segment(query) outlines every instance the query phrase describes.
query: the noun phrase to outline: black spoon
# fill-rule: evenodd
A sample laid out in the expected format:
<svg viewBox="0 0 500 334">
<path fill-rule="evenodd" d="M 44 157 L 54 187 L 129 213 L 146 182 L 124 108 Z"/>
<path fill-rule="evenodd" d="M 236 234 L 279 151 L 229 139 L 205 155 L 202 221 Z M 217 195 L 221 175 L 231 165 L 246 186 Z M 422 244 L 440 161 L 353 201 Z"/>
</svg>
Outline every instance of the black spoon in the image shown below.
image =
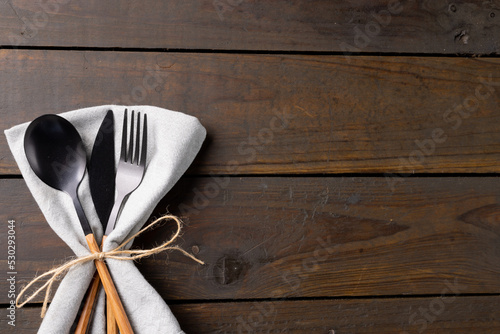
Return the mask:
<svg viewBox="0 0 500 334">
<path fill-rule="evenodd" d="M 93 233 L 85 215 L 77 194 L 77 190 L 84 175 L 86 167 L 86 156 L 80 135 L 71 123 L 64 118 L 54 115 L 43 115 L 34 120 L 28 127 L 25 134 L 24 143 L 24 148 L 29 164 L 37 176 L 46 184 L 69 195 L 72 199 L 83 230 L 86 235 Z"/>
<path fill-rule="evenodd" d="M 47 185 L 64 192 L 71 197 L 91 251 L 95 253 L 100 251 L 84 212 L 77 194 L 77 190 L 86 171 L 86 155 L 80 135 L 71 123 L 62 117 L 55 115 L 43 115 L 34 120 L 27 128 L 24 139 L 24 148 L 29 163 L 35 174 Z M 108 270 L 104 262 L 96 260 L 95 264 L 107 295 L 111 299 L 117 322 L 122 333 L 133 333 L 133 332 Z"/>
</svg>

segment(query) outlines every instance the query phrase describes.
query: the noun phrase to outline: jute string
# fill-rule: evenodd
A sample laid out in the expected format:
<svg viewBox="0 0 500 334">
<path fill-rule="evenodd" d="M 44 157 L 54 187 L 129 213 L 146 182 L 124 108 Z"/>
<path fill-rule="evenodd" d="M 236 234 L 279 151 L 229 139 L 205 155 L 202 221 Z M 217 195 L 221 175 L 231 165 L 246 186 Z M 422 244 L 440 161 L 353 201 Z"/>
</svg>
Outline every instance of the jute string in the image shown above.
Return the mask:
<svg viewBox="0 0 500 334">
<path fill-rule="evenodd" d="M 204 262 L 198 259 L 193 255 L 179 247 L 170 245 L 179 237 L 182 227 L 182 223 L 180 219 L 173 215 L 165 215 L 155 220 L 150 224 L 133 235 L 111 251 L 95 253 L 73 259 L 35 278 L 21 290 L 16 299 L 16 305 L 19 309 L 35 298 L 39 294 L 46 289 L 45 296 L 41 313 L 42 318 L 45 316 L 48 302 L 52 288 L 53 283 L 61 276 L 67 272 L 72 267 L 91 261 L 101 261 L 105 259 L 113 259 L 123 261 L 133 261 L 168 250 L 176 250 L 200 264 L 204 264 Z M 166 220 L 172 220 L 176 222 L 177 226 L 177 230 L 171 238 L 159 246 L 150 249 L 124 250 L 120 250 L 132 240 L 147 230 Z M 27 298 L 24 302 L 20 303 L 21 298 L 30 287 L 45 277 L 50 277 L 49 280 Z"/>
</svg>

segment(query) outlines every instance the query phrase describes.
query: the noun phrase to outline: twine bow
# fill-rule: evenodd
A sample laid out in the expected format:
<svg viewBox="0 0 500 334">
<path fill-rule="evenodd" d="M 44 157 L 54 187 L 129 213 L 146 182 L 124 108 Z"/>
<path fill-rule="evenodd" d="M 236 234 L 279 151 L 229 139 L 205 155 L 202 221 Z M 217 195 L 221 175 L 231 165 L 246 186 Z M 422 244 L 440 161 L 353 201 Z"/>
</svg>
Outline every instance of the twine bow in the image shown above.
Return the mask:
<svg viewBox="0 0 500 334">
<path fill-rule="evenodd" d="M 77 265 L 92 261 L 101 261 L 105 259 L 113 259 L 123 261 L 133 261 L 168 250 L 176 250 L 200 264 L 204 264 L 204 262 L 198 259 L 193 255 L 177 246 L 170 246 L 177 238 L 180 234 L 182 226 L 181 220 L 177 217 L 173 215 L 165 215 L 155 220 L 150 224 L 123 242 L 117 247 L 110 251 L 95 253 L 73 259 L 35 278 L 27 285 L 22 289 L 16 299 L 16 305 L 19 309 L 29 302 L 46 288 L 45 296 L 41 313 L 42 318 L 45 316 L 48 302 L 53 283 L 69 269 Z M 126 250 L 120 250 L 132 240 L 136 237 L 164 220 L 174 220 L 177 224 L 177 231 L 171 238 L 159 246 L 150 249 Z M 44 277 L 50 277 L 50 279 L 32 294 L 23 302 L 19 304 L 20 299 L 29 288 Z M 125 258 L 123 255 L 127 255 Z"/>
</svg>

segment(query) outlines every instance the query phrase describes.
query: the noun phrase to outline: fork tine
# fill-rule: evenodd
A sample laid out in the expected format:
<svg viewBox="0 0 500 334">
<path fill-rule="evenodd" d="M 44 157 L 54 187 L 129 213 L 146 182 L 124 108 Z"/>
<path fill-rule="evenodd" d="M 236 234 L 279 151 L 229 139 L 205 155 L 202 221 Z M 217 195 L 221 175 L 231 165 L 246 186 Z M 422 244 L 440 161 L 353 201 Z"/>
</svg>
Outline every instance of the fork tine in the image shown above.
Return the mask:
<svg viewBox="0 0 500 334">
<path fill-rule="evenodd" d="M 135 152 L 134 159 L 132 163 L 134 164 L 138 164 L 139 163 L 139 159 L 140 141 L 140 112 L 138 112 L 137 115 L 137 130 L 135 148 Z"/>
<path fill-rule="evenodd" d="M 140 166 L 145 167 L 146 163 L 147 151 L 147 114 L 144 114 L 143 127 L 143 131 L 142 146 L 141 153 Z"/>
<path fill-rule="evenodd" d="M 131 116 L 130 137 L 128 149 L 126 162 L 132 163 L 133 148 L 134 140 L 133 141 L 134 133 L 134 110 L 132 110 Z"/>
<path fill-rule="evenodd" d="M 127 109 L 125 109 L 123 124 L 122 135 L 122 140 L 121 151 L 120 160 L 124 160 L 126 159 L 127 145 Z"/>
</svg>

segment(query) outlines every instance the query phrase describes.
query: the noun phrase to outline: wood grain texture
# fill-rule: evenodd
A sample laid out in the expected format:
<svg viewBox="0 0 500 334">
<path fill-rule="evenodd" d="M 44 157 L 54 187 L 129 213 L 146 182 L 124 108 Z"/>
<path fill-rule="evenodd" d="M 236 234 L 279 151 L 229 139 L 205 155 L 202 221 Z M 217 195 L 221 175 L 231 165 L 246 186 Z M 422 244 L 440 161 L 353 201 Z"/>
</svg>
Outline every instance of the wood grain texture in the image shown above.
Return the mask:
<svg viewBox="0 0 500 334">
<path fill-rule="evenodd" d="M 329 333 L 332 329 L 337 334 L 360 333 L 413 334 L 419 333 L 452 334 L 460 333 L 465 334 L 474 333 L 491 334 L 500 332 L 500 296 L 484 297 L 451 296 L 443 297 L 376 299 L 341 300 L 287 301 L 215 303 L 199 304 L 170 305 L 183 330 L 189 333 L 236 333 L 292 333 L 296 334 Z M 16 334 L 32 334 L 38 327 L 41 321 L 38 307 L 16 310 Z M 3 306 L 0 310 L 0 328 L 8 328 L 7 310 Z"/>
<path fill-rule="evenodd" d="M 106 328 L 107 334 L 118 334 L 119 332 L 118 326 L 116 320 L 115 314 L 112 308 L 107 306 L 111 304 L 110 303 L 109 297 L 106 297 L 107 302 L 106 303 Z"/>
<path fill-rule="evenodd" d="M 450 285 L 467 294 L 500 293 L 500 234 L 498 230 L 500 179 L 492 177 L 458 178 L 405 178 L 392 192 L 384 178 L 364 178 L 327 177 L 319 178 L 261 177 L 199 178 L 188 177 L 181 180 L 157 208 L 156 215 L 164 213 L 167 207 L 174 213 L 185 217 L 187 223 L 180 246 L 194 253 L 207 264 L 200 266 L 178 253 L 161 254 L 140 262 L 137 267 L 166 300 L 181 300 L 361 296 L 370 296 L 439 294 Z M 18 223 L 18 281 L 20 285 L 33 278 L 35 271 L 42 272 L 61 260 L 68 250 L 44 222 L 22 180 L 1 180 L 0 185 L 0 201 L 6 208 L 0 215 L 0 219 L 14 218 Z M 151 247 L 170 237 L 175 226 L 167 224 L 146 234 L 134 243 L 139 247 Z M 6 303 L 6 282 L 0 279 L 0 302 Z M 50 248 L 35 242 L 42 234 Z M 6 242 L 2 236 L 0 247 Z"/>
<path fill-rule="evenodd" d="M 46 113 L 56 113 L 101 104 L 154 105 L 196 116 L 208 130 L 208 137 L 190 170 L 159 204 L 153 215 L 169 212 L 182 216 L 187 225 L 178 244 L 207 263 L 202 267 L 178 253 L 159 254 L 136 265 L 169 305 L 186 333 L 391 333 L 500 333 L 500 178 L 485 176 L 458 177 L 452 173 L 500 173 L 500 57 L 500 1 L 326 0 L 203 0 L 86 1 L 80 0 L 10 0 L 0 3 L 0 126 L 2 130 Z M 16 285 L 18 289 L 37 275 L 67 260 L 73 254 L 48 226 L 21 178 L 9 179 L 6 175 L 20 175 L 1 131 L 0 142 L 0 220 L 6 230 L 0 232 L 0 249 L 6 249 L 8 219 L 16 220 Z M 0 275 L 0 332 L 34 333 L 40 325 L 40 298 L 16 313 L 16 327 L 9 326 L 6 271 Z M 175 227 L 166 224 L 137 238 L 134 247 L 150 248 L 170 237 Z M 334 176 L 343 173 L 364 173 L 358 177 Z M 6 256 L 0 259 L 0 266 L 7 269 Z M 378 173 L 386 176 L 364 177 L 365 173 Z M 413 177 L 414 173 L 427 173 L 429 177 Z M 436 178 L 432 173 L 451 173 Z"/>
<path fill-rule="evenodd" d="M 211 0 L 207 1 L 185 0 L 166 1 L 152 0 L 133 2 L 118 0 L 91 3 L 81 0 L 36 2 L 25 0 L 13 0 L 0 3 L 0 44 L 15 46 L 113 47 L 126 48 L 212 49 L 224 50 L 268 50 L 346 52 L 395 52 L 454 54 L 482 54 L 499 53 L 500 47 L 498 36 L 500 32 L 500 4 L 497 0 L 483 1 L 392 1 L 382 0 L 336 1 L 326 0 L 302 1 Z"/>
<path fill-rule="evenodd" d="M 129 105 L 150 104 L 196 116 L 207 129 L 208 137 L 190 172 L 196 174 L 232 174 L 373 173 L 401 173 L 500 172 L 500 133 L 497 128 L 500 121 L 500 59 L 429 58 L 409 57 L 352 57 L 349 62 L 342 56 L 251 55 L 57 51 L 0 50 L 0 79 L 4 86 L 0 93 L 0 128 L 5 129 L 47 113 L 57 113 L 88 106 L 115 103 Z M 2 133 L 0 140 L 0 174 L 19 174 Z"/>
</svg>

